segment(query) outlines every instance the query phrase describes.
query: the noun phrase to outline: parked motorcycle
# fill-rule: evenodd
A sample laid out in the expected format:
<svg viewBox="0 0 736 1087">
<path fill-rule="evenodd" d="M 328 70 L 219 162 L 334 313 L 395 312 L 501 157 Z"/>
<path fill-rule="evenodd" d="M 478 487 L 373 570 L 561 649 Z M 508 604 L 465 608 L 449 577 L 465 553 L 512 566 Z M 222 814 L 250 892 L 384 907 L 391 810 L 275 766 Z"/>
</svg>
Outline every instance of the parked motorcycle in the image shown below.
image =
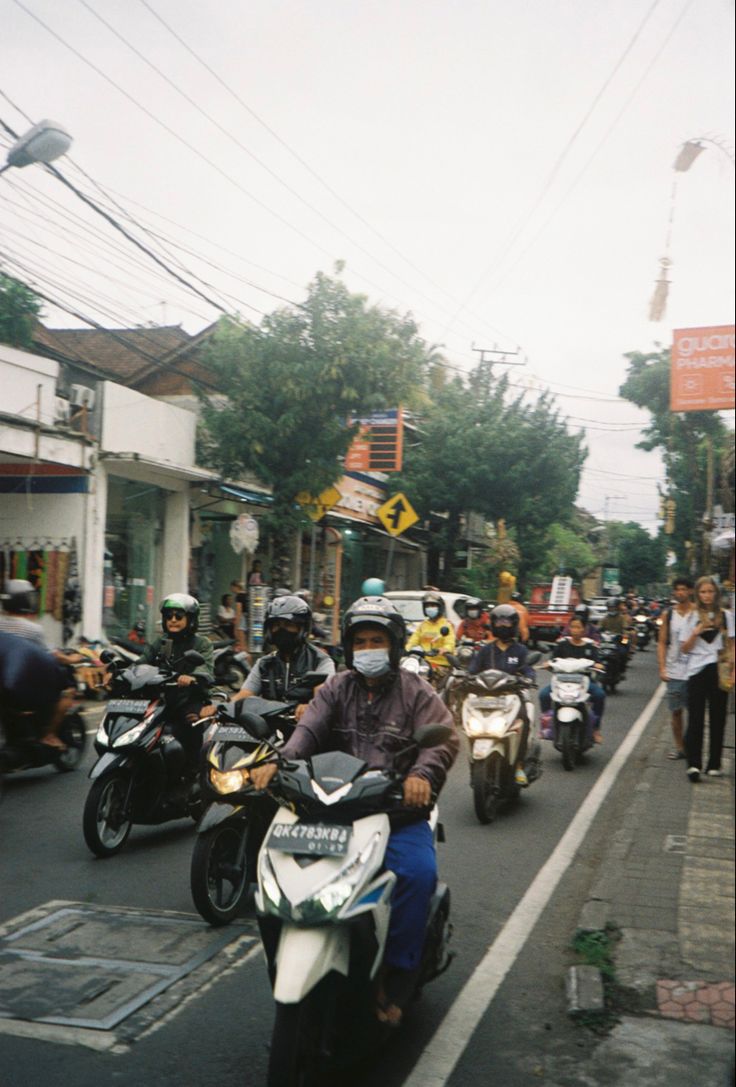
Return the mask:
<svg viewBox="0 0 736 1087">
<path fill-rule="evenodd" d="M 346 1082 L 344 1069 L 375 1051 L 376 1044 L 394 1031 L 376 1020 L 377 987 L 389 924 L 395 875 L 383 867 L 390 830 L 389 813 L 402 809 L 401 775 L 372 769 L 361 760 L 341 752 L 314 755 L 310 760 L 282 763 L 270 791 L 280 805 L 259 856 L 257 904 L 276 1005 L 268 1072 L 268 1087 L 320 1087 L 340 1072 Z M 415 994 L 448 967 L 450 889 L 440 881 L 433 895 L 425 927 L 422 960 L 415 981 Z M 422 748 L 446 741 L 448 726 L 428 726 L 417 731 L 413 740 Z M 437 840 L 443 840 L 434 808 L 431 821 Z"/>
<path fill-rule="evenodd" d="M 229 923 L 240 911 L 257 877 L 256 867 L 258 852 L 275 809 L 274 802 L 250 787 L 250 768 L 270 756 L 272 747 L 278 748 L 291 734 L 295 725 L 295 709 L 298 704 L 309 700 L 315 687 L 324 681 L 325 676 L 309 675 L 299 681 L 299 686 L 290 690 L 288 700 L 280 702 L 254 697 L 235 703 L 221 704 L 204 738 L 204 765 L 200 780 L 202 799 L 208 806 L 199 820 L 190 869 L 190 888 L 195 906 L 204 920 L 215 926 Z"/>
<path fill-rule="evenodd" d="M 524 769 L 530 785 L 542 775 L 541 746 L 538 728 L 538 715 L 529 693 L 535 682 L 522 675 L 514 675 L 498 670 L 488 670 L 473 676 L 465 675 L 453 679 L 453 693 L 459 693 L 462 699 L 461 724 L 469 743 L 470 768 L 475 814 L 483 825 L 495 820 L 500 803 L 518 799 L 521 787 L 515 783 L 515 768 L 519 755 L 524 718 L 530 722 Z M 527 660 L 530 665 L 537 663 L 543 654 L 535 651 L 529 654 Z"/>
<path fill-rule="evenodd" d="M 553 658 L 547 665 L 552 672 L 551 689 L 552 713 L 551 731 L 555 748 L 561 752 L 564 770 L 572 770 L 576 763 L 581 763 L 585 752 L 593 745 L 593 733 L 596 723 L 589 697 L 590 673 L 598 667 L 594 661 L 583 658 Z"/>
<path fill-rule="evenodd" d="M 198 819 L 202 807 L 195 767 L 189 767 L 181 742 L 167 731 L 171 699 L 181 691 L 176 685 L 179 672 L 163 661 L 156 664 L 135 663 L 127 667 L 105 651 L 100 658 L 114 669 L 111 695 L 94 741 L 98 758 L 89 775 L 92 783 L 83 811 L 83 832 L 88 848 L 99 857 L 109 857 L 122 849 L 134 824 L 153 825 L 188 816 Z M 191 667 L 203 663 L 203 658 L 193 649 L 183 655 Z"/>
<path fill-rule="evenodd" d="M 600 662 L 604 669 L 601 676 L 601 683 L 607 693 L 614 693 L 617 686 L 625 677 L 628 639 L 619 635 L 609 632 L 602 632 L 598 652 Z"/>
</svg>

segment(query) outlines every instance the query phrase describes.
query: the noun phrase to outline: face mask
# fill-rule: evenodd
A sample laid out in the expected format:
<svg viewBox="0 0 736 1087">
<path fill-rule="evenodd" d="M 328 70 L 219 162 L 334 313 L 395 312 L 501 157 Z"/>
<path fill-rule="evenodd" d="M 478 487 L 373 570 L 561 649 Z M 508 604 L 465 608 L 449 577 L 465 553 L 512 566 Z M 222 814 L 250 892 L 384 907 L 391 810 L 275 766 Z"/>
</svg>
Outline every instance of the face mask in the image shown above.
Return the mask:
<svg viewBox="0 0 736 1087">
<path fill-rule="evenodd" d="M 390 670 L 389 651 L 383 648 L 378 649 L 362 650 L 356 651 L 353 656 L 353 666 L 355 670 L 365 677 L 374 678 L 385 674 Z"/>
<path fill-rule="evenodd" d="M 297 648 L 300 636 L 298 632 L 289 631 L 284 629 L 280 629 L 271 633 L 270 640 L 279 652 L 291 652 Z"/>
<path fill-rule="evenodd" d="M 467 617 L 470 619 L 475 619 L 479 618 L 479 613 L 478 609 L 467 609 Z"/>
<path fill-rule="evenodd" d="M 428 619 L 436 619 L 439 614 L 439 608 L 431 606 L 425 609 L 425 613 Z"/>
</svg>

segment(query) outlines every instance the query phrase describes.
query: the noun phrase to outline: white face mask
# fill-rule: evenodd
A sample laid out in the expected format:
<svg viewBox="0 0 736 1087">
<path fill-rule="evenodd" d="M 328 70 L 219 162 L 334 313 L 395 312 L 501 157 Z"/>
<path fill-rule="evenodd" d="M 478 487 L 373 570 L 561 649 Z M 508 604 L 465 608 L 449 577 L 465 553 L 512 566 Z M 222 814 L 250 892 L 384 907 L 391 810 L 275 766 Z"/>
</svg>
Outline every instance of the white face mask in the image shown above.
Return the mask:
<svg viewBox="0 0 736 1087">
<path fill-rule="evenodd" d="M 389 651 L 383 647 L 378 649 L 358 650 L 353 653 L 353 666 L 356 671 L 368 678 L 375 678 L 385 674 L 390 670 Z"/>
<path fill-rule="evenodd" d="M 439 614 L 439 608 L 435 606 L 428 606 L 425 610 L 426 618 L 432 619 L 436 619 Z"/>
<path fill-rule="evenodd" d="M 467 610 L 467 617 L 470 619 L 478 619 L 480 614 L 478 609 L 473 608 Z"/>
</svg>

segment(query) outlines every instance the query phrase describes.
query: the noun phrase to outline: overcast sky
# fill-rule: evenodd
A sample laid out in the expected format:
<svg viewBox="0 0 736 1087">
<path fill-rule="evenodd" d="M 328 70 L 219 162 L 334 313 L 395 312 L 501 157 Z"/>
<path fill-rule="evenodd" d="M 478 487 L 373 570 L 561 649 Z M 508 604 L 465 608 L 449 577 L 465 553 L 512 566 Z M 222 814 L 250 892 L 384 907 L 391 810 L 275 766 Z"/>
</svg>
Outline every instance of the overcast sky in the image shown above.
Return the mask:
<svg viewBox="0 0 736 1087">
<path fill-rule="evenodd" d="M 210 298 L 255 320 L 285 299 L 298 301 L 313 274 L 346 260 L 346 282 L 378 303 L 414 314 L 427 341 L 443 344 L 451 364 L 467 370 L 478 360 L 471 347 L 502 348 L 527 365 L 509 371 L 514 382 L 553 389 L 572 426 L 586 427 L 590 452 L 579 499 L 591 512 L 656 528 L 656 487 L 663 474 L 658 456 L 633 449 L 646 415 L 615 396 L 625 374 L 624 352 L 671 343 L 671 329 L 734 322 L 733 3 L 729 0 L 267 0 L 194 2 L 190 0 L 0 0 L 0 118 L 19 133 L 44 116 L 63 122 L 75 136 L 71 156 L 57 165 L 87 193 L 165 239 L 166 255 Z M 216 318 L 218 309 L 176 285 L 37 166 L 0 177 L 0 267 L 109 327 L 178 322 L 194 333 Z M 655 325 L 646 317 L 673 207 L 670 296 L 665 320 Z M 697 136 L 713 140 L 679 182 L 672 202 L 673 162 L 682 143 Z M 81 322 L 47 306 L 46 323 L 72 326 Z"/>
</svg>

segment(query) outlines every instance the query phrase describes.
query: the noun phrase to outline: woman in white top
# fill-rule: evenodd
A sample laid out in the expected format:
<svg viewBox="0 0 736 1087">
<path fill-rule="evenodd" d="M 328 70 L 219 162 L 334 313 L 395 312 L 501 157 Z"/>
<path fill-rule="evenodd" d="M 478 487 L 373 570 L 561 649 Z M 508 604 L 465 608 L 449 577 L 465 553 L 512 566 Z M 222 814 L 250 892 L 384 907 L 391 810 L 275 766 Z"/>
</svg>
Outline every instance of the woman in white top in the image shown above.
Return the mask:
<svg viewBox="0 0 736 1087">
<path fill-rule="evenodd" d="M 687 774 L 692 782 L 698 782 L 701 771 L 706 702 L 709 716 L 709 752 L 706 773 L 711 776 L 722 776 L 721 760 L 728 694 L 719 687 L 717 665 L 719 652 L 725 645 L 729 648 L 732 667 L 734 656 L 734 619 L 732 613 L 722 610 L 718 585 L 711 576 L 703 576 L 695 584 L 695 610 L 686 618 L 680 637 L 681 652 L 687 656 L 688 701 L 688 721 L 685 744 L 688 767 Z"/>
</svg>

